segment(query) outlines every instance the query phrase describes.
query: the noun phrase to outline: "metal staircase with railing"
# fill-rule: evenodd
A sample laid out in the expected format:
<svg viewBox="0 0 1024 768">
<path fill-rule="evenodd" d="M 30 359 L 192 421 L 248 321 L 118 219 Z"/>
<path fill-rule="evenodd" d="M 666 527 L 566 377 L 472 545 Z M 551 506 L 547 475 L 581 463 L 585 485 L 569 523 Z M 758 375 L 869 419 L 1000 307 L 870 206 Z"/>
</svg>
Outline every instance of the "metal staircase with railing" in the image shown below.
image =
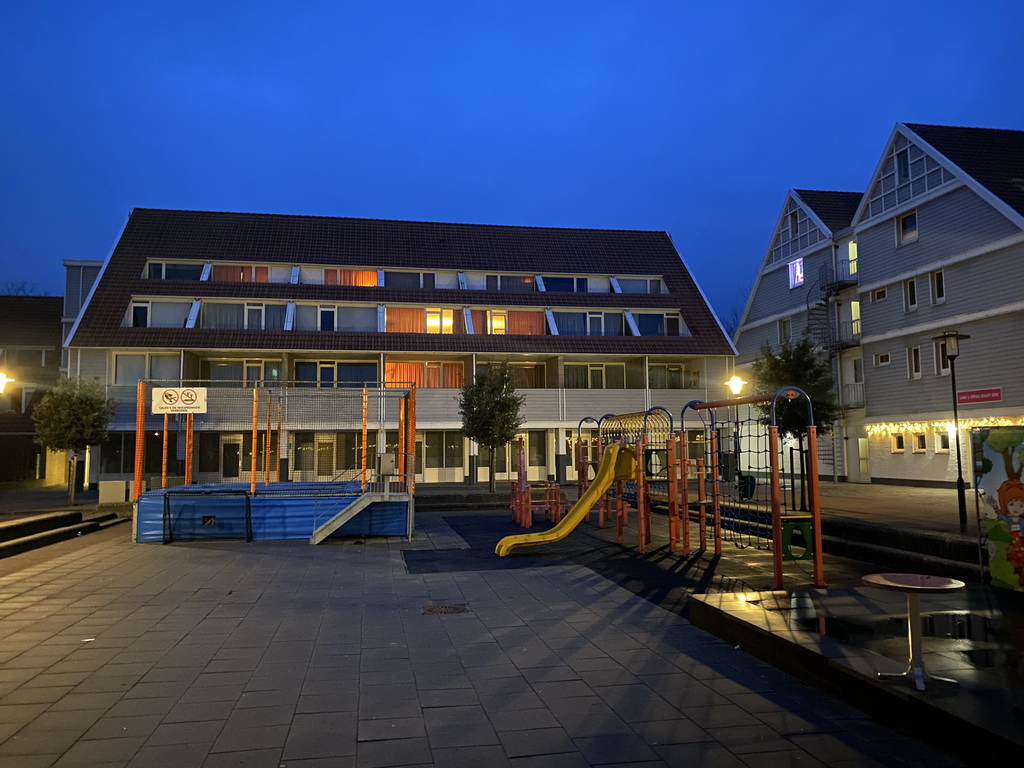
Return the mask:
<svg viewBox="0 0 1024 768">
<path fill-rule="evenodd" d="M 324 515 L 317 514 L 314 520 L 314 529 L 309 540 L 312 545 L 321 543 L 373 504 L 380 502 L 398 502 L 407 504 L 409 509 L 408 520 L 410 521 L 407 535 L 411 540 L 412 534 L 413 487 L 410 475 L 386 474 L 378 472 L 374 478 L 357 494 L 352 494 L 345 497 L 353 500 L 343 505 L 335 503 Z M 351 474 L 351 471 L 341 474 Z"/>
</svg>

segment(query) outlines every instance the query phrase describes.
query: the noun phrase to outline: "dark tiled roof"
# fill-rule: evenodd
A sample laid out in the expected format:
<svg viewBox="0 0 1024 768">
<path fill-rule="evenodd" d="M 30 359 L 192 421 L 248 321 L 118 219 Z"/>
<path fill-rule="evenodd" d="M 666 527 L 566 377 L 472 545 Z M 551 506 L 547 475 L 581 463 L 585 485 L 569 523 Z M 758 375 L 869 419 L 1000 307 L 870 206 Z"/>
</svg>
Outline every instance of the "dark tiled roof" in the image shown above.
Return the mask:
<svg viewBox="0 0 1024 768">
<path fill-rule="evenodd" d="M 829 229 L 833 234 L 849 226 L 863 197 L 862 193 L 852 192 L 811 190 L 793 190 L 800 198 Z"/>
<path fill-rule="evenodd" d="M 56 349 L 60 349 L 62 342 L 62 329 L 61 320 L 63 309 L 63 299 L 59 297 L 1 295 L 0 300 L 0 348 L 21 346 Z"/>
<path fill-rule="evenodd" d="M 441 344 L 462 350 L 575 352 L 580 344 L 601 353 L 733 354 L 729 343 L 665 232 L 539 228 L 255 214 L 136 209 L 132 213 L 79 324 L 71 346 L 245 349 L 324 349 L 439 350 Z M 121 323 L 132 296 L 222 297 L 244 299 L 464 305 L 510 307 L 679 309 L 692 336 L 684 338 L 623 338 L 439 336 L 422 334 L 352 334 L 121 328 Z M 458 290 L 419 291 L 314 285 L 158 281 L 141 278 L 147 261 L 180 260 L 239 262 L 534 274 L 661 275 L 670 293 L 660 295 L 490 292 Z"/>
<path fill-rule="evenodd" d="M 905 123 L 908 128 L 941 153 L 949 160 L 1020 214 L 1024 215 L 1024 131 L 997 129 L 945 126 Z"/>
</svg>

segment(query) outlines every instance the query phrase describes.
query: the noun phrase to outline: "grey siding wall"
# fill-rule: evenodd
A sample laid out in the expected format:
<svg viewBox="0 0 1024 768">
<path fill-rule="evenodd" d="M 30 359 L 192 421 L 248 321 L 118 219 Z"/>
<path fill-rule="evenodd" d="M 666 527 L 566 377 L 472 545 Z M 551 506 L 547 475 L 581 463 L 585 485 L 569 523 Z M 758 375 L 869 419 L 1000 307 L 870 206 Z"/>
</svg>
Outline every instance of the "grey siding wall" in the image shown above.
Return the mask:
<svg viewBox="0 0 1024 768">
<path fill-rule="evenodd" d="M 926 269 L 929 264 L 1020 232 L 1019 228 L 969 189 L 963 187 L 917 208 L 919 236 L 913 243 L 896 246 L 896 218 L 888 218 L 869 228 L 858 233 L 859 273 L 862 284 L 871 284 L 910 270 Z"/>
<path fill-rule="evenodd" d="M 72 376 L 79 375 L 83 378 L 97 379 L 104 384 L 108 383 L 108 354 L 105 350 L 85 349 L 74 350 L 71 363 L 72 368 L 69 372 Z M 80 354 L 80 362 L 76 359 Z"/>
<path fill-rule="evenodd" d="M 936 375 L 935 353 L 931 338 L 939 334 L 933 331 L 883 342 L 875 342 L 864 346 L 866 413 L 867 418 L 891 417 L 895 420 L 915 420 L 915 416 L 951 418 L 952 406 L 951 382 L 949 376 Z M 956 329 L 972 337 L 961 344 L 961 353 L 956 362 L 957 390 L 1002 388 L 1002 402 L 996 404 L 960 405 L 960 415 L 964 419 L 981 410 L 1021 405 L 1024 401 L 1024 381 L 1011 361 L 1019 358 L 1019 333 L 1024 313 L 1018 312 L 960 326 Z M 920 346 L 922 374 L 920 379 L 909 380 L 906 359 L 906 347 Z M 891 363 L 886 367 L 877 367 L 872 364 L 874 353 L 890 351 Z"/>
<path fill-rule="evenodd" d="M 782 312 L 786 312 L 798 309 L 805 309 L 809 295 L 821 293 L 817 285 L 819 269 L 832 263 L 831 245 L 820 250 L 803 255 L 805 280 L 804 285 L 790 289 L 789 282 L 788 264 L 792 258 L 783 263 L 774 265 L 762 274 L 746 319 L 749 323 Z"/>
<path fill-rule="evenodd" d="M 760 356 L 761 349 L 766 343 L 775 350 L 780 346 L 778 321 L 771 321 L 758 326 L 749 327 L 745 326 L 737 338 L 737 365 L 745 364 Z M 791 340 L 797 340 L 807 326 L 807 313 L 805 308 L 802 304 L 790 317 L 791 327 Z"/>
</svg>

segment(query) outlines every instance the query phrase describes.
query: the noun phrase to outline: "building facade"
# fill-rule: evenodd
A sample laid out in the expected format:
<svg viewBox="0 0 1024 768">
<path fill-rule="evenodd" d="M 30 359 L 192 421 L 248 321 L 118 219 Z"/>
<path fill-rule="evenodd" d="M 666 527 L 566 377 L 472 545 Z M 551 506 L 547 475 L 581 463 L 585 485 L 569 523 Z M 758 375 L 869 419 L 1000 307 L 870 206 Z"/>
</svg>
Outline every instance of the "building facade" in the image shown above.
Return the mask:
<svg viewBox="0 0 1024 768">
<path fill-rule="evenodd" d="M 969 429 L 980 427 L 1024 423 L 1024 385 L 1014 373 L 1019 328 L 1024 317 L 1024 282 L 1018 274 L 1024 259 L 1024 132 L 897 123 L 884 147 L 865 192 L 789 191 L 736 336 L 739 367 L 750 365 L 765 344 L 774 347 L 807 331 L 822 354 L 830 359 L 844 415 L 822 447 L 821 473 L 856 481 L 951 486 L 960 472 L 971 480 Z M 953 413 L 953 373 L 956 379 L 961 466 L 957 462 L 957 434 Z M 944 333 L 960 334 L 959 353 L 951 362 Z"/>
<path fill-rule="evenodd" d="M 345 390 L 415 384 L 417 388 L 417 471 L 419 482 L 485 482 L 491 471 L 504 480 L 516 472 L 511 450 L 484 457 L 462 435 L 457 396 L 464 381 L 482 366 L 505 361 L 513 367 L 525 401 L 523 431 L 531 480 L 574 480 L 568 444 L 582 418 L 663 407 L 678 416 L 686 401 L 722 397 L 735 350 L 665 232 L 533 228 L 254 214 L 135 209 L 76 319 L 67 339 L 68 373 L 105 382 L 120 406 L 107 441 L 92 459 L 92 480 L 130 478 L 135 437 L 135 395 L 137 381 L 197 384 L 214 388 L 271 387 L 322 392 L 322 403 L 337 402 Z M 358 409 L 322 412 L 316 428 L 289 432 L 277 458 L 289 479 L 330 479 L 350 471 L 361 441 Z M 199 447 L 199 480 L 247 479 L 245 455 L 252 456 L 243 430 L 231 429 L 205 434 Z M 379 444 L 391 450 L 390 425 L 381 425 Z"/>
<path fill-rule="evenodd" d="M 4 382 L 0 390 L 0 482 L 44 480 L 50 484 L 59 484 L 65 481 L 63 455 L 46 451 L 35 442 L 35 425 L 31 417 L 34 405 L 58 380 L 62 338 L 61 331 L 62 298 L 57 297 L 32 296 L 0 296 L 0 381 Z"/>
</svg>

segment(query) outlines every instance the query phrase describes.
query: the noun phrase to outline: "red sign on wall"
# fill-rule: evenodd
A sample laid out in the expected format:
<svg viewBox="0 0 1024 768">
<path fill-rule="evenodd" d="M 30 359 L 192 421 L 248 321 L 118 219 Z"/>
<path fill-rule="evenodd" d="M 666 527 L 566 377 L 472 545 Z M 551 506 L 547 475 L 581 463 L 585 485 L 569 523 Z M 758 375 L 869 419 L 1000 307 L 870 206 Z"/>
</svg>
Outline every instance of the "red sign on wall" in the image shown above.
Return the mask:
<svg viewBox="0 0 1024 768">
<path fill-rule="evenodd" d="M 957 393 L 957 403 L 960 405 L 1000 402 L 1002 399 L 1002 392 L 1001 388 L 990 388 L 986 389 L 959 391 Z"/>
</svg>

